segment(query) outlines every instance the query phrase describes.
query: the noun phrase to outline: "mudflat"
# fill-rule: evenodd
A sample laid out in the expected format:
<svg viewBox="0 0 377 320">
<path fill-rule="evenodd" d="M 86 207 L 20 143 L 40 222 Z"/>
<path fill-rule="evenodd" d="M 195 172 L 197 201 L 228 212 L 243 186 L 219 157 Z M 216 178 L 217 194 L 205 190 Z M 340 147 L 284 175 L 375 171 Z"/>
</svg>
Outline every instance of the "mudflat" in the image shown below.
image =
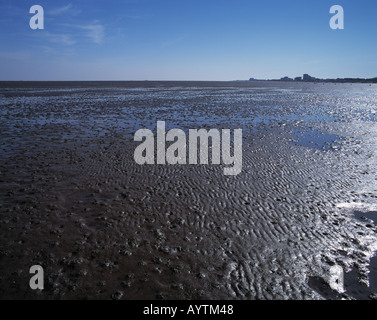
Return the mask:
<svg viewBox="0 0 377 320">
<path fill-rule="evenodd" d="M 377 249 L 376 209 L 377 205 L 376 157 L 377 149 L 377 85 L 262 82 L 0 82 L 0 299 L 7 299 L 353 299 L 368 299 L 376 297 L 377 289 L 374 254 Z M 243 129 L 242 172 L 234 176 L 223 175 L 223 165 L 138 165 L 133 158 L 138 142 L 134 142 L 134 133 L 143 127 L 155 131 L 157 121 L 165 121 L 167 128 L 194 129 Z M 44 268 L 45 290 L 32 290 L 29 286 L 31 265 L 40 265 Z M 331 269 L 335 265 L 345 272 L 343 289 L 331 287 Z"/>
</svg>

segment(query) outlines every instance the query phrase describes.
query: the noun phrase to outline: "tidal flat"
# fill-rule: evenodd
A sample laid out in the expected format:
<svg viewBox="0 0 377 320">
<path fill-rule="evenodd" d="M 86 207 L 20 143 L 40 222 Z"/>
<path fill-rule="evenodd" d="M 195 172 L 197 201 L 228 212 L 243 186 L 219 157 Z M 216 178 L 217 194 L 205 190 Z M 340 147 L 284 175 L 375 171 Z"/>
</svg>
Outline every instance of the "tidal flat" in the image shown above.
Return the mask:
<svg viewBox="0 0 377 320">
<path fill-rule="evenodd" d="M 377 121 L 377 85 L 361 84 L 264 82 L 0 82 L 0 299 L 217 299 L 221 300 L 332 299 L 372 299 L 377 297 L 377 274 L 375 254 L 377 250 Z M 143 127 L 155 131 L 157 121 L 165 121 L 167 129 L 243 129 L 242 172 L 235 176 L 225 176 L 221 165 L 138 165 L 134 159 L 134 133 Z M 31 290 L 29 285 L 31 265 L 41 265 L 44 270 L 44 290 Z M 344 289 L 331 287 L 331 269 L 336 265 L 344 271 Z"/>
</svg>

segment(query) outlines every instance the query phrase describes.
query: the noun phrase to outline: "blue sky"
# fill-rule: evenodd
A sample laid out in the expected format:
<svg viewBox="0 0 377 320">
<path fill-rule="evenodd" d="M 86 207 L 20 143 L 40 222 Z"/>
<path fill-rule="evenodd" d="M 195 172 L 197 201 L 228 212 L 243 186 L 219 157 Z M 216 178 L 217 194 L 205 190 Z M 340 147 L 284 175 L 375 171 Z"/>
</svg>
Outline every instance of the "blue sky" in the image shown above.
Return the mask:
<svg viewBox="0 0 377 320">
<path fill-rule="evenodd" d="M 267 0 L 263 1 L 243 0 L 224 1 L 220 0 L 74 0 L 0 0 L 0 80 L 230 80 L 254 78 L 279 78 L 283 76 L 295 77 L 306 73 L 322 78 L 343 77 L 377 77 L 377 2 L 373 0 L 320 0 L 316 1 L 300 0 Z M 333 30 L 329 28 L 330 7 L 337 4 L 343 6 L 345 14 L 345 30 Z M 29 10 L 32 5 L 40 5 L 44 8 L 45 30 L 32 30 L 29 26 L 30 15 Z"/>
</svg>

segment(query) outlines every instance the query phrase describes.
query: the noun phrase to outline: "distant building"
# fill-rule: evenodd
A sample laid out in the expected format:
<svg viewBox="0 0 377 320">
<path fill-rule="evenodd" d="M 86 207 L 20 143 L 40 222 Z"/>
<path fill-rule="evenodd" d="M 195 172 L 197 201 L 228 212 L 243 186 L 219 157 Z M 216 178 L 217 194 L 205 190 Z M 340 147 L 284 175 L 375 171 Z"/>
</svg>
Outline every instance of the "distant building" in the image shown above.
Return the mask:
<svg viewBox="0 0 377 320">
<path fill-rule="evenodd" d="M 305 74 L 303 76 L 303 81 L 310 81 L 308 82 L 313 81 L 314 81 L 317 79 L 314 77 L 309 76 L 311 75 Z"/>
<path fill-rule="evenodd" d="M 293 80 L 298 81 L 302 81 L 302 77 L 297 77 Z"/>
<path fill-rule="evenodd" d="M 280 80 L 283 81 L 293 81 L 293 79 L 286 76 L 286 77 L 281 78 Z"/>
</svg>

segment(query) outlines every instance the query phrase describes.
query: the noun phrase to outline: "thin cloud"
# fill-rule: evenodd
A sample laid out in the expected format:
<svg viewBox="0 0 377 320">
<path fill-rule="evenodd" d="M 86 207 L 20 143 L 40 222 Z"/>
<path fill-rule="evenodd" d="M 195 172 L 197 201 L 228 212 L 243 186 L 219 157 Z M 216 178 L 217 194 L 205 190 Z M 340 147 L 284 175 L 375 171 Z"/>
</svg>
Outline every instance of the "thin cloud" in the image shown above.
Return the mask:
<svg viewBox="0 0 377 320">
<path fill-rule="evenodd" d="M 60 24 L 61 27 L 65 27 L 69 29 L 70 30 L 70 34 L 76 38 L 77 39 L 83 37 L 85 37 L 91 41 L 96 44 L 102 44 L 104 40 L 105 34 L 105 27 L 96 20 L 93 23 L 84 25 L 70 24 Z M 82 32 L 78 32 L 78 30 L 82 30 Z"/>
<path fill-rule="evenodd" d="M 67 4 L 67 5 L 60 7 L 58 7 L 48 11 L 48 14 L 54 16 L 56 16 L 64 14 L 76 15 L 80 13 L 81 11 L 80 9 L 74 8 L 72 4 Z"/>
<path fill-rule="evenodd" d="M 105 29 L 103 25 L 97 24 L 90 24 L 92 25 L 79 26 L 80 29 L 88 31 L 86 33 L 86 35 L 87 37 L 97 44 L 102 44 L 104 39 L 105 33 Z"/>
<path fill-rule="evenodd" d="M 76 41 L 72 39 L 71 35 L 67 34 L 54 34 L 56 33 L 45 32 L 44 35 L 45 38 L 47 38 L 47 40 L 53 43 L 55 43 L 68 46 L 74 45 L 76 42 Z"/>
<path fill-rule="evenodd" d="M 44 55 L 48 56 L 52 56 L 67 57 L 74 56 L 76 53 L 75 49 L 71 47 L 69 47 L 62 49 L 58 49 L 48 46 L 37 46 L 36 48 L 38 52 L 42 52 Z"/>
</svg>

